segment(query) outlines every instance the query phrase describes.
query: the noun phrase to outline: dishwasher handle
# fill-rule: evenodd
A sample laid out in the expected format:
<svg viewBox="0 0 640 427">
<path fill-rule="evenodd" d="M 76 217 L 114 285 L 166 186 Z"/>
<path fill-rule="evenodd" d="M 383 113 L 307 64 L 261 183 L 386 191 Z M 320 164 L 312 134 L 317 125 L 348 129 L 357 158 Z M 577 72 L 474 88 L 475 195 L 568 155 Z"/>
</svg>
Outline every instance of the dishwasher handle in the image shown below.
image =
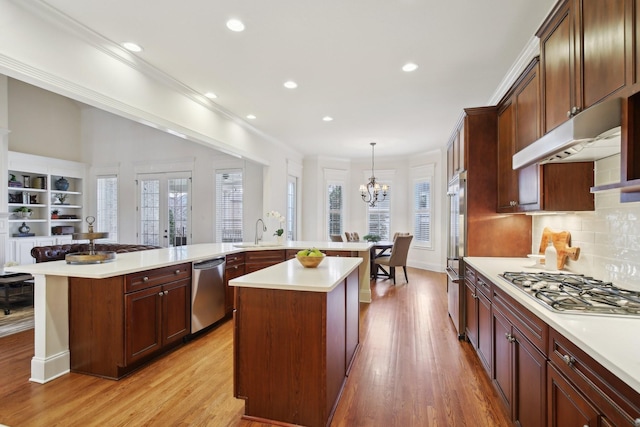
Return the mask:
<svg viewBox="0 0 640 427">
<path fill-rule="evenodd" d="M 225 263 L 225 259 L 226 258 L 223 257 L 219 258 L 193 263 L 193 269 L 200 270 L 204 270 L 213 269 Z"/>
</svg>

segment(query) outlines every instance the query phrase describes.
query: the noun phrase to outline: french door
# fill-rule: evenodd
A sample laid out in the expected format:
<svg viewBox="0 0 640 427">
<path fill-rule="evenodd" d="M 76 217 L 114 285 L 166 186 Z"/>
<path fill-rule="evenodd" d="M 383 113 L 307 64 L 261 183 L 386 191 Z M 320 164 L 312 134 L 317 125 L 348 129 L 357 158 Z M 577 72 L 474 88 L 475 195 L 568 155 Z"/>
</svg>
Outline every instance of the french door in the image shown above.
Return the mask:
<svg viewBox="0 0 640 427">
<path fill-rule="evenodd" d="M 173 172 L 171 173 L 139 174 L 137 180 L 139 188 L 138 212 L 139 218 L 139 240 L 141 244 L 154 245 L 165 247 L 169 247 L 186 245 L 191 239 L 191 172 Z"/>
</svg>

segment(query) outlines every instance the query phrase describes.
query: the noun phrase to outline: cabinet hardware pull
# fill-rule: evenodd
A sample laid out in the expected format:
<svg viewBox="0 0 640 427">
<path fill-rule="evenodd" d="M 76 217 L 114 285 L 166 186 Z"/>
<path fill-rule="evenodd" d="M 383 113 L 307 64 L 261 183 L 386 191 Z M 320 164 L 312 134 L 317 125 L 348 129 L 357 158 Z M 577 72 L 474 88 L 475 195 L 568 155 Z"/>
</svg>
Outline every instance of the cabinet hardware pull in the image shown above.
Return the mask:
<svg viewBox="0 0 640 427">
<path fill-rule="evenodd" d="M 148 282 L 149 280 L 150 279 L 146 276 L 144 276 L 142 280 L 144 282 Z"/>
<path fill-rule="evenodd" d="M 640 418 L 636 418 L 634 422 L 634 427 L 640 427 Z"/>
<path fill-rule="evenodd" d="M 168 291 L 164 291 L 164 295 L 167 295 L 168 293 Z"/>
<path fill-rule="evenodd" d="M 508 342 L 512 343 L 516 341 L 516 338 L 512 336 L 513 335 L 509 333 L 505 333 L 505 338 L 506 338 Z"/>
<path fill-rule="evenodd" d="M 575 362 L 575 358 L 571 356 L 567 355 L 563 355 L 562 358 L 565 363 L 569 366 L 572 366 Z"/>
<path fill-rule="evenodd" d="M 158 295 L 161 297 L 163 296 L 163 292 L 161 290 L 161 293 L 160 291 Z"/>
<path fill-rule="evenodd" d="M 180 270 L 178 269 L 176 270 L 175 271 L 174 273 L 176 274 L 176 275 L 180 273 Z"/>
<path fill-rule="evenodd" d="M 472 297 L 475 299 L 478 299 L 478 296 L 474 293 L 472 293 Z"/>
</svg>

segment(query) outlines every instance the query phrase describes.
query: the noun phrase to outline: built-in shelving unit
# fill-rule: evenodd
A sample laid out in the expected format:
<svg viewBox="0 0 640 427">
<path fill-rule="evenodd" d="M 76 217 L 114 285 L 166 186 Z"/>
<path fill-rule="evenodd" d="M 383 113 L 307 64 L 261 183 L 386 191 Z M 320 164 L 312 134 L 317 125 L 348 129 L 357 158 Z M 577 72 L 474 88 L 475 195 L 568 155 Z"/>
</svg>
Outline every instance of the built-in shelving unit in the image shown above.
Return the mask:
<svg viewBox="0 0 640 427">
<path fill-rule="evenodd" d="M 23 263 L 31 262 L 30 249 L 35 246 L 57 244 L 71 241 L 71 234 L 82 232 L 84 197 L 84 185 L 87 166 L 81 163 L 9 151 L 8 156 L 7 205 L 8 221 L 7 260 Z"/>
</svg>

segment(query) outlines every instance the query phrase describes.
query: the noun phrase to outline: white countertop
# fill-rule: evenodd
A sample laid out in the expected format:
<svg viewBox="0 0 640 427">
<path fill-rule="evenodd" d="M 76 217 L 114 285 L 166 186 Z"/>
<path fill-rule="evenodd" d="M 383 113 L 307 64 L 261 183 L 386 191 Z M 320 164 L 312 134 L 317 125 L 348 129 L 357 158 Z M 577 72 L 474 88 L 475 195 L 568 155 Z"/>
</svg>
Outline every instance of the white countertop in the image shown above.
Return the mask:
<svg viewBox="0 0 640 427">
<path fill-rule="evenodd" d="M 287 290 L 321 292 L 329 292 L 333 289 L 362 263 L 362 258 L 344 257 L 331 257 L 327 256 L 317 268 L 304 268 L 297 259 L 291 259 L 285 262 L 274 265 L 229 281 L 229 286 Z"/>
<path fill-rule="evenodd" d="M 256 247 L 252 242 L 196 244 L 163 249 L 141 251 L 117 254 L 114 261 L 101 264 L 68 264 L 64 261 L 56 261 L 34 264 L 27 264 L 5 268 L 5 272 L 16 272 L 29 273 L 33 275 L 42 275 L 93 278 L 97 279 L 115 276 L 188 262 L 199 261 L 233 253 L 261 250 L 294 249 L 298 250 L 314 247 L 323 250 L 368 251 L 371 245 L 367 242 L 334 242 L 312 241 L 289 241 L 279 245 L 275 242 L 262 242 Z"/>
<path fill-rule="evenodd" d="M 480 273 L 494 283 L 550 326 L 566 337 L 603 366 L 612 372 L 636 391 L 640 393 L 640 340 L 636 338 L 640 330 L 640 317 L 560 313 L 550 310 L 521 290 L 497 275 L 509 271 L 517 272 L 524 271 L 543 271 L 538 268 L 532 268 L 533 261 L 525 258 L 509 258 L 465 257 L 464 261 L 473 267 Z"/>
</svg>

